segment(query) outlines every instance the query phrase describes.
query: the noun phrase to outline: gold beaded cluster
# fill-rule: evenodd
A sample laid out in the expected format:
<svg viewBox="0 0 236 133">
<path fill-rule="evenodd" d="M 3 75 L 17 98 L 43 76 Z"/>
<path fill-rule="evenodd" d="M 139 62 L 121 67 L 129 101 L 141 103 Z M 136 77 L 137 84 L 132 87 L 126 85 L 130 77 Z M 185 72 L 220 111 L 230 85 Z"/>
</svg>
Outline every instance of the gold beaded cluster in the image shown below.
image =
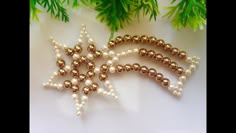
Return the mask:
<svg viewBox="0 0 236 133">
<path fill-rule="evenodd" d="M 196 69 L 199 64 L 199 57 L 194 56 L 192 57 L 188 56 L 186 52 L 175 47 L 168 43 L 166 43 L 161 39 L 157 39 L 156 37 L 152 36 L 149 37 L 145 35 L 141 36 L 136 35 L 134 36 L 129 35 L 121 36 L 116 37 L 115 40 L 111 40 L 108 44 L 104 46 L 102 50 L 97 50 L 97 49 L 93 40 L 87 33 L 85 25 L 83 25 L 78 43 L 72 48 L 57 42 L 52 38 L 51 39 L 55 49 L 58 69 L 44 86 L 51 88 L 56 88 L 60 90 L 65 89 L 72 91 L 72 96 L 75 101 L 77 114 L 80 115 L 83 110 L 83 107 L 88 100 L 88 96 L 95 92 L 104 96 L 110 96 L 116 99 L 118 98 L 111 83 L 108 79 L 109 72 L 112 74 L 117 73 L 128 72 L 133 71 L 141 73 L 142 75 L 146 75 L 152 78 L 170 91 L 173 95 L 177 96 L 181 96 L 183 91 L 183 87 L 184 83 L 187 79 Z M 172 84 L 169 79 L 155 69 L 137 63 L 129 64 L 123 64 L 123 65 L 119 63 L 120 58 L 130 54 L 136 54 L 142 57 L 146 57 L 154 60 L 162 64 L 167 67 L 172 71 L 178 76 L 178 81 L 176 84 Z M 168 53 L 172 56 L 175 56 L 184 61 L 190 66 L 186 70 L 174 61 L 170 57 L 164 56 L 160 53 L 158 53 L 153 50 L 149 50 L 145 48 L 136 48 L 132 50 L 124 51 L 120 53 L 115 53 L 114 49 L 118 46 L 122 44 L 149 44 L 157 47 Z M 52 80 L 56 77 L 66 77 L 66 75 L 70 75 L 71 79 L 66 79 L 63 83 L 55 84 Z M 64 51 L 65 55 L 69 56 L 73 61 L 68 65 L 66 65 L 66 61 L 62 57 L 60 50 Z M 83 50 L 82 44 L 84 45 L 83 41 L 84 35 L 87 41 L 87 55 L 82 54 Z M 107 61 L 107 62 L 97 67 L 94 61 L 98 58 L 102 58 Z M 79 69 L 83 64 L 87 68 L 86 72 L 79 70 Z"/>
</svg>

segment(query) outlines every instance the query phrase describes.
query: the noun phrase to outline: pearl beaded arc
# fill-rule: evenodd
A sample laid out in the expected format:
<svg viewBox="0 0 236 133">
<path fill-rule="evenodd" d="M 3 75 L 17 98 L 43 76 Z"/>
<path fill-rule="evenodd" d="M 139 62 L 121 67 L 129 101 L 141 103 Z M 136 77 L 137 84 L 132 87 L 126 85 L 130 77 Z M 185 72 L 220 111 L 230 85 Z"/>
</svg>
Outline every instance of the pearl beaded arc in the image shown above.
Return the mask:
<svg viewBox="0 0 236 133">
<path fill-rule="evenodd" d="M 51 37 L 49 37 L 54 47 L 55 52 L 56 56 L 56 64 L 59 69 L 53 73 L 48 81 L 42 85 L 46 88 L 54 88 L 59 90 L 63 90 L 63 89 L 72 91 L 72 97 L 75 101 L 76 111 L 77 115 L 81 115 L 84 109 L 84 106 L 87 102 L 90 96 L 94 94 L 95 91 L 97 95 L 109 96 L 118 99 L 117 95 L 110 80 L 108 79 L 108 75 L 110 74 L 134 71 L 152 78 L 158 83 L 159 83 L 165 88 L 169 91 L 175 96 L 181 96 L 183 92 L 183 86 L 186 81 L 197 68 L 199 64 L 200 58 L 195 56 L 188 56 L 186 52 L 174 47 L 170 43 L 165 43 L 163 39 L 158 39 L 153 36 L 149 37 L 145 35 L 141 36 L 134 36 L 126 35 L 123 37 L 119 36 L 114 39 L 116 40 L 111 40 L 107 45 L 103 46 L 102 50 L 97 50 L 94 42 L 87 32 L 85 24 L 83 24 L 78 40 L 76 45 L 72 48 L 64 44 L 59 43 Z M 169 79 L 160 72 L 153 68 L 148 68 L 147 66 L 136 63 L 130 64 L 119 64 L 120 59 L 125 56 L 130 55 L 135 55 L 135 54 L 141 57 L 153 59 L 164 66 L 169 68 L 171 72 L 174 72 L 178 77 L 177 83 L 171 83 Z M 154 50 L 150 50 L 143 48 L 138 49 L 138 48 L 126 50 L 119 53 L 116 53 L 113 49 L 117 46 L 125 43 L 136 43 L 134 44 L 143 43 L 149 44 L 163 49 L 165 52 L 169 53 L 173 56 L 176 56 L 183 60 L 189 66 L 186 70 L 174 61 L 169 57 L 165 57 L 160 53 L 155 52 Z M 71 79 L 67 79 L 62 83 L 54 83 L 54 79 L 57 77 L 65 77 L 66 75 L 70 75 Z M 66 65 L 66 62 L 63 58 L 61 51 L 63 51 L 67 56 L 71 57 L 72 61 L 70 65 Z M 100 66 L 96 66 L 94 60 L 99 59 L 97 58 L 102 58 L 106 62 Z M 82 64 L 84 64 L 88 70 L 87 72 L 83 73 L 79 69 Z M 83 50 L 87 50 L 87 55 L 83 55 L 82 52 Z M 85 49 L 81 46 L 87 45 L 87 49 Z M 95 79 L 96 75 L 98 77 L 96 81 Z M 87 42 L 83 42 L 84 39 Z"/>
</svg>

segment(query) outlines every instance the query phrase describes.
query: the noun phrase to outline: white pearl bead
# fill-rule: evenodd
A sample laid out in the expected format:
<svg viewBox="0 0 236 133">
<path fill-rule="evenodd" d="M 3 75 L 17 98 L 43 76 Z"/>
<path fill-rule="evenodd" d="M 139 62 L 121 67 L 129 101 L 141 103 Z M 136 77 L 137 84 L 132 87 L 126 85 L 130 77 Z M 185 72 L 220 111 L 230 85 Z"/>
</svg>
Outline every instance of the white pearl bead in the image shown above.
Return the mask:
<svg viewBox="0 0 236 133">
<path fill-rule="evenodd" d="M 96 67 L 94 70 L 95 75 L 96 74 L 99 74 L 100 72 L 100 68 Z"/>
<path fill-rule="evenodd" d="M 54 46 L 54 49 L 58 50 L 58 47 L 56 46 Z"/>
<path fill-rule="evenodd" d="M 93 42 L 94 42 L 92 38 L 89 38 L 88 41 L 89 44 L 93 44 Z"/>
<path fill-rule="evenodd" d="M 111 73 L 115 73 L 115 67 L 111 66 L 109 69 L 110 74 Z"/>
<path fill-rule="evenodd" d="M 111 92 L 108 92 L 107 95 L 111 95 Z"/>
<path fill-rule="evenodd" d="M 62 84 L 58 84 L 57 87 L 58 90 L 63 90 L 63 85 Z"/>
<path fill-rule="evenodd" d="M 118 99 L 118 96 L 114 96 L 115 99 Z"/>
<path fill-rule="evenodd" d="M 133 53 L 137 53 L 139 51 L 136 47 L 133 51 L 135 52 Z"/>
<path fill-rule="evenodd" d="M 88 79 L 85 81 L 85 85 L 87 86 L 90 86 L 92 83 L 92 81 Z"/>
<path fill-rule="evenodd" d="M 71 82 L 73 85 L 77 85 L 78 83 L 78 79 L 74 78 L 72 78 Z"/>
<path fill-rule="evenodd" d="M 81 112 L 79 111 L 78 110 L 76 114 L 79 116 L 81 116 Z"/>
<path fill-rule="evenodd" d="M 78 103 L 74 104 L 77 106 L 75 107 L 79 107 L 80 104 Z"/>
<path fill-rule="evenodd" d="M 178 88 L 182 88 L 183 86 L 183 82 L 179 81 L 177 83 Z"/>
<path fill-rule="evenodd" d="M 79 54 L 75 54 L 77 53 L 73 54 L 73 58 L 74 60 L 78 60 L 80 58 Z"/>
<path fill-rule="evenodd" d="M 78 40 L 78 44 L 81 45 L 83 41 L 81 41 L 83 40 L 79 38 Z"/>
<path fill-rule="evenodd" d="M 93 60 L 93 55 L 92 54 L 88 54 L 87 57 L 89 60 Z"/>
<path fill-rule="evenodd" d="M 47 83 L 43 83 L 43 87 L 47 87 Z"/>
<path fill-rule="evenodd" d="M 58 76 L 58 72 L 54 72 L 53 75 L 54 76 Z"/>
<path fill-rule="evenodd" d="M 65 70 L 67 71 L 70 71 L 70 66 L 65 66 Z"/>
<path fill-rule="evenodd" d="M 111 96 L 114 97 L 115 97 L 115 93 L 111 93 Z"/>
<path fill-rule="evenodd" d="M 169 84 L 168 90 L 171 91 L 175 90 L 177 88 L 175 86 L 171 84 L 170 86 Z"/>
<path fill-rule="evenodd" d="M 79 107 L 82 108 L 83 106 L 83 104 L 79 104 L 78 108 Z"/>
<path fill-rule="evenodd" d="M 114 63 L 118 63 L 119 62 L 119 58 L 116 56 L 112 58 L 112 60 Z"/>
<path fill-rule="evenodd" d="M 192 63 L 192 58 L 191 57 L 187 57 L 185 60 L 185 62 L 189 64 L 190 63 Z"/>
<path fill-rule="evenodd" d="M 182 94 L 181 92 L 176 92 L 176 96 L 180 97 Z"/>
<path fill-rule="evenodd" d="M 113 64 L 112 60 L 108 60 L 107 63 L 108 67 L 109 66 Z"/>
<path fill-rule="evenodd" d="M 73 92 L 72 97 L 73 99 L 77 99 L 78 97 L 78 95 L 74 93 Z"/>
<path fill-rule="evenodd" d="M 75 100 L 74 98 L 75 103 L 79 103 L 79 101 L 77 97 Z"/>
<path fill-rule="evenodd" d="M 185 82 L 187 78 L 185 78 L 187 77 L 183 75 L 179 77 L 179 81 L 184 82 Z"/>
<path fill-rule="evenodd" d="M 54 37 L 50 36 L 50 40 L 53 40 L 53 38 Z"/>
<path fill-rule="evenodd" d="M 191 70 L 187 69 L 186 71 L 185 69 L 185 74 L 186 76 L 190 76 L 191 74 Z"/>
<path fill-rule="evenodd" d="M 192 64 L 191 66 L 190 64 L 190 70 L 193 71 L 196 69 L 196 65 Z"/>
<path fill-rule="evenodd" d="M 105 44 L 102 49 L 102 51 L 108 51 L 109 50 L 107 46 Z"/>
<path fill-rule="evenodd" d="M 193 55 L 193 60 L 196 61 L 200 61 L 200 57 L 194 56 Z"/>
<path fill-rule="evenodd" d="M 199 62 L 197 61 L 193 61 L 193 64 L 197 66 L 195 67 L 199 66 Z"/>
<path fill-rule="evenodd" d="M 84 96 L 81 97 L 82 102 L 83 101 L 87 101 L 88 99 L 88 97 L 84 95 Z"/>
<path fill-rule="evenodd" d="M 114 57 L 115 56 L 115 52 L 113 51 L 109 51 L 109 55 L 110 57 Z"/>
<path fill-rule="evenodd" d="M 132 50 L 127 50 L 127 53 L 130 54 L 132 53 Z"/>
<path fill-rule="evenodd" d="M 108 87 L 110 92 L 114 92 L 114 89 L 110 88 L 111 85 Z"/>
<path fill-rule="evenodd" d="M 64 48 L 68 48 L 68 46 L 67 45 L 63 45 Z"/>
<path fill-rule="evenodd" d="M 58 58 L 61 58 L 61 54 L 56 54 L 57 59 Z"/>
<path fill-rule="evenodd" d="M 82 101 L 81 104 L 83 107 L 85 105 L 85 101 Z"/>
<path fill-rule="evenodd" d="M 59 53 L 60 51 L 58 48 L 58 46 L 55 50 L 56 53 Z"/>
<path fill-rule="evenodd" d="M 52 43 L 55 44 L 57 42 L 54 40 L 52 40 Z"/>
<path fill-rule="evenodd" d="M 104 84 L 107 88 L 110 84 L 110 81 L 108 80 L 107 79 L 104 83 Z"/>
<path fill-rule="evenodd" d="M 122 57 L 123 56 L 126 56 L 126 52 L 121 52 Z"/>
<path fill-rule="evenodd" d="M 103 95 L 107 95 L 107 91 L 103 91 L 103 93 L 102 91 Z"/>
<path fill-rule="evenodd" d="M 103 91 L 102 87 L 101 89 L 100 87 L 97 91 L 98 94 L 101 94 Z"/>
<path fill-rule="evenodd" d="M 108 58 L 109 56 L 107 52 L 103 52 L 103 58 Z"/>
<path fill-rule="evenodd" d="M 175 90 L 171 93 L 176 96 L 177 95 L 177 91 Z"/>
<path fill-rule="evenodd" d="M 81 109 L 81 108 L 77 106 L 76 109 L 78 111 L 82 110 Z"/>
<path fill-rule="evenodd" d="M 53 81 L 50 79 L 47 81 L 50 83 Z"/>
<path fill-rule="evenodd" d="M 180 88 L 177 90 L 182 93 L 184 91 L 182 90 L 184 89 Z"/>
<path fill-rule="evenodd" d="M 116 56 L 119 57 L 122 55 L 119 53 L 117 53 Z"/>
</svg>

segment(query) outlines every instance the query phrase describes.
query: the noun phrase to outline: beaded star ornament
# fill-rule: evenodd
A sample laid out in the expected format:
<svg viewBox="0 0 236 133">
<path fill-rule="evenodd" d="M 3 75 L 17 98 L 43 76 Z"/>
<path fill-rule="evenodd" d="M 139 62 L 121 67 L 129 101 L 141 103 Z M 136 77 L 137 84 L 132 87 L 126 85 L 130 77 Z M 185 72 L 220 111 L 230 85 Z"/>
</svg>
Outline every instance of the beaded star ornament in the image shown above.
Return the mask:
<svg viewBox="0 0 236 133">
<path fill-rule="evenodd" d="M 90 96 L 94 93 L 104 96 L 109 96 L 115 99 L 119 99 L 117 95 L 110 80 L 108 79 L 108 75 L 111 74 L 126 72 L 132 71 L 141 73 L 143 75 L 149 76 L 162 85 L 162 87 L 167 89 L 172 95 L 179 97 L 183 94 L 183 86 L 188 77 L 195 71 L 199 64 L 200 58 L 195 56 L 188 56 L 186 52 L 174 47 L 170 44 L 165 42 L 161 39 L 157 39 L 156 37 L 152 36 L 149 37 L 145 35 L 141 36 L 134 36 L 126 35 L 122 37 L 120 36 L 116 37 L 115 40 L 112 40 L 100 50 L 97 50 L 93 40 L 87 32 L 85 25 L 82 25 L 82 29 L 77 44 L 72 48 L 65 45 L 59 43 L 51 37 L 50 38 L 55 50 L 56 56 L 56 64 L 59 69 L 53 73 L 51 77 L 47 83 L 42 84 L 46 88 L 54 88 L 59 90 L 66 89 L 72 91 L 72 98 L 74 99 L 76 108 L 76 113 L 80 116 L 83 111 L 84 106 L 88 100 Z M 177 83 L 171 83 L 169 79 L 164 76 L 164 75 L 153 68 L 148 68 L 147 66 L 136 63 L 132 64 L 120 64 L 119 59 L 123 57 L 132 54 L 137 55 L 142 57 L 146 57 L 154 60 L 162 64 L 167 67 L 177 75 L 178 79 Z M 163 49 L 164 52 L 170 53 L 171 56 L 176 56 L 182 60 L 189 66 L 185 69 L 171 59 L 170 57 L 164 56 L 160 53 L 158 53 L 153 50 L 148 50 L 144 48 L 137 48 L 117 53 L 113 50 L 118 46 L 125 43 L 128 44 L 148 44 L 153 45 L 159 48 Z M 64 52 L 66 56 L 69 56 L 72 60 L 70 64 L 66 64 L 61 52 Z M 64 80 L 64 82 L 60 83 L 55 83 L 54 81 L 55 77 L 70 77 Z M 100 58 L 106 61 L 103 65 L 97 66 L 94 61 L 99 58 Z M 84 64 L 87 70 L 83 71 L 79 70 Z M 84 49 L 84 45 L 88 45 L 86 49 Z M 81 53 L 87 51 L 87 54 L 83 54 Z M 83 43 L 84 38 L 87 42 Z"/>
</svg>

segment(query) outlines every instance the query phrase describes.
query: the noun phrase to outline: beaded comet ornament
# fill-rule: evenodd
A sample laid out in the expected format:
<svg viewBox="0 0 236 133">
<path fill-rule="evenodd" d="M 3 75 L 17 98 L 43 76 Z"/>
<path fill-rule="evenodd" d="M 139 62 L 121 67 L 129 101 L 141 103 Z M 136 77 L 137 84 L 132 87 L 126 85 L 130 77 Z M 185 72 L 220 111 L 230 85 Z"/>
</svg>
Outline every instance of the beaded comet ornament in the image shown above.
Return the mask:
<svg viewBox="0 0 236 133">
<path fill-rule="evenodd" d="M 84 106 L 88 100 L 92 93 L 96 93 L 100 95 L 113 97 L 114 99 L 118 99 L 116 92 L 113 87 L 113 86 L 108 78 L 108 74 L 112 74 L 133 71 L 141 73 L 142 75 L 146 75 L 152 78 L 159 83 L 170 92 L 175 96 L 180 97 L 183 92 L 183 86 L 188 77 L 195 71 L 199 64 L 200 58 L 195 56 L 188 56 L 186 52 L 174 47 L 170 44 L 166 43 L 161 39 L 157 39 L 157 38 L 153 36 L 149 37 L 145 35 L 141 36 L 134 36 L 126 35 L 123 37 L 119 36 L 112 40 L 101 50 L 97 50 L 93 40 L 88 34 L 86 30 L 86 27 L 83 23 L 79 38 L 77 44 L 72 48 L 68 47 L 67 45 L 63 45 L 54 40 L 53 37 L 50 38 L 55 50 L 56 54 L 56 64 L 59 68 L 51 77 L 47 83 L 42 84 L 46 88 L 55 88 L 59 90 L 67 89 L 72 91 L 72 98 L 74 99 L 76 108 L 76 113 L 80 116 L 83 111 Z M 147 66 L 136 63 L 132 64 L 119 64 L 119 59 L 123 57 L 132 54 L 137 55 L 143 57 L 147 57 L 161 63 L 162 64 L 170 69 L 175 72 L 178 77 L 178 83 L 171 83 L 169 79 L 165 77 L 162 73 L 158 72 L 153 68 L 148 68 Z M 153 45 L 162 49 L 166 52 L 171 54 L 172 56 L 176 56 L 188 64 L 188 68 L 186 70 L 168 57 L 163 56 L 161 53 L 158 53 L 153 50 L 148 50 L 144 48 L 137 48 L 117 53 L 114 52 L 115 47 L 124 43 L 135 44 L 144 44 L 142 43 Z M 63 83 L 54 83 L 54 77 L 66 77 L 66 75 L 69 75 L 70 79 L 66 79 Z M 65 52 L 65 54 L 71 58 L 72 62 L 68 65 L 62 56 L 61 51 Z M 99 66 L 95 64 L 94 60 L 99 58 L 103 59 L 107 62 Z M 82 54 L 84 44 L 83 41 L 84 37 L 87 42 L 87 55 Z M 79 69 L 83 64 L 87 67 L 87 71 L 80 71 Z"/>
</svg>

